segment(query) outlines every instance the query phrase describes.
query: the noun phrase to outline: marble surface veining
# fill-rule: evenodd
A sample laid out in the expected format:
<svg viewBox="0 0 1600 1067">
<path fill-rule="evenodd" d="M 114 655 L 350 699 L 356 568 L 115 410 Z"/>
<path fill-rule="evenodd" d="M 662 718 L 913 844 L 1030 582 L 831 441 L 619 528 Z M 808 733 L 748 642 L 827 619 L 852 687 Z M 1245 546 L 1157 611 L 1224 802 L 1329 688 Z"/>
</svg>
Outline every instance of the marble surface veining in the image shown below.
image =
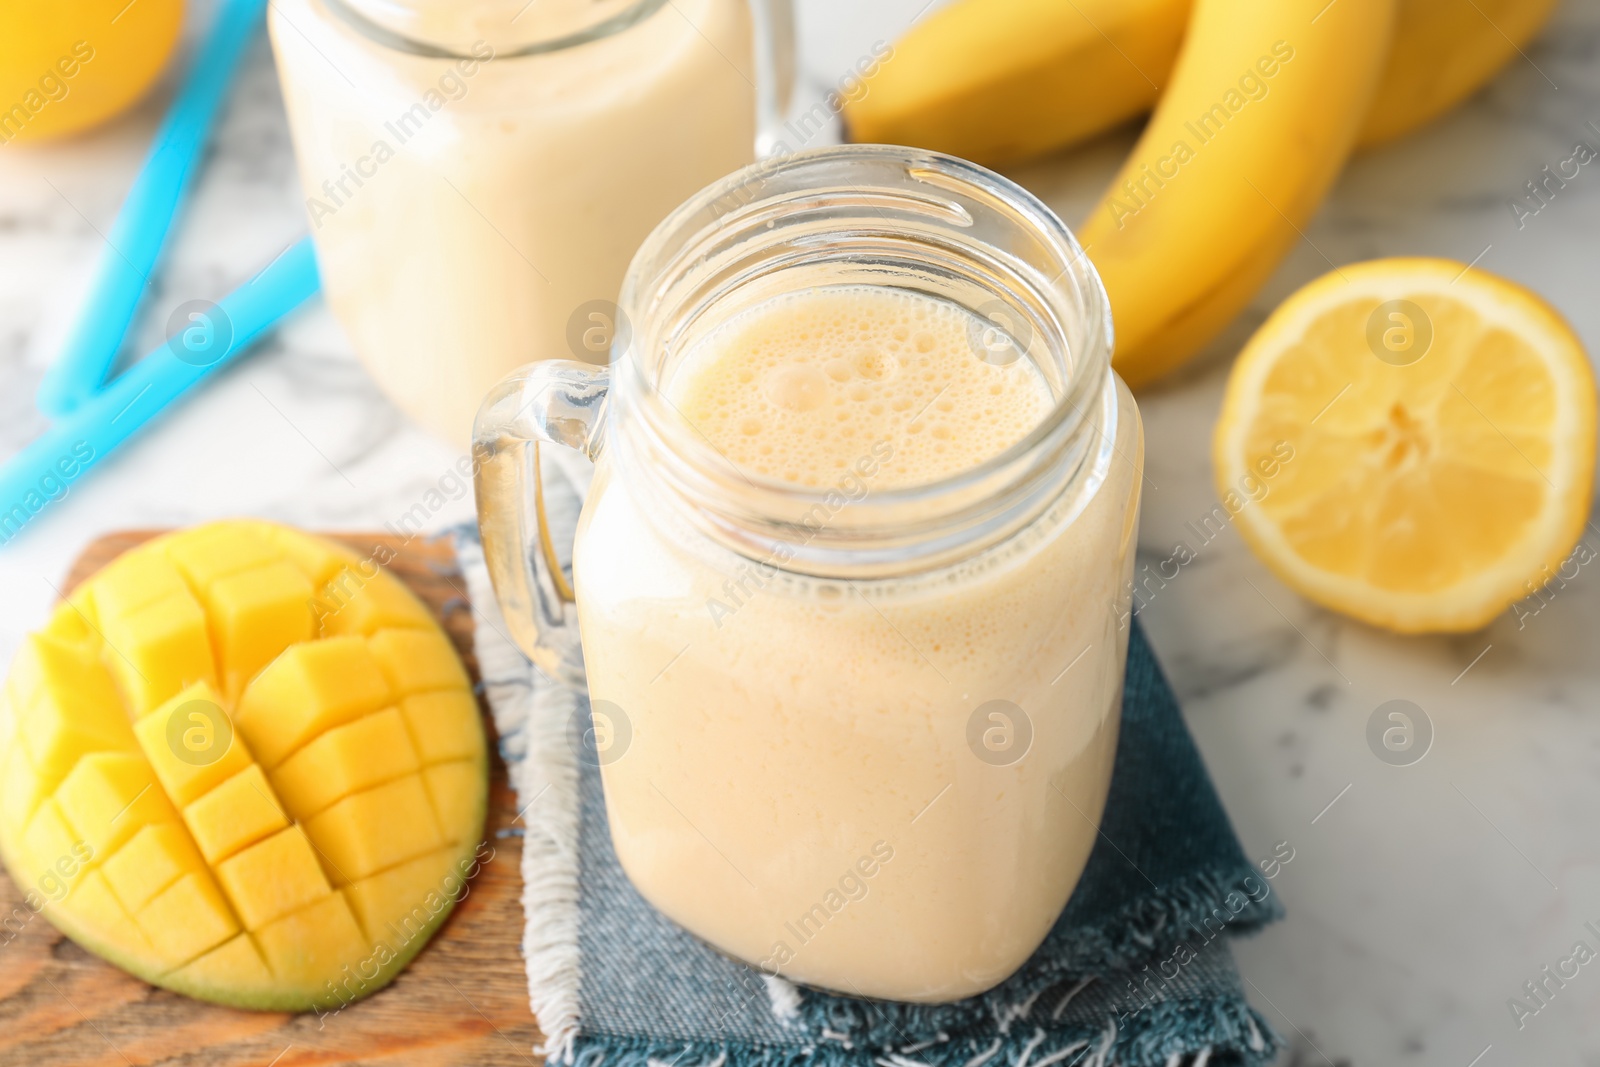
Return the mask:
<svg viewBox="0 0 1600 1067">
<path fill-rule="evenodd" d="M 1600 948 L 1600 849 L 1600 562 L 1586 567 L 1535 614 L 1507 614 L 1479 634 L 1402 639 L 1311 606 L 1274 579 L 1228 528 L 1149 598 L 1141 614 L 1248 850 L 1263 858 L 1285 841 L 1295 856 L 1275 881 L 1291 917 L 1236 951 L 1255 1000 L 1292 1042 L 1283 1063 L 1505 1067 L 1512 1064 L 1600 1064 L 1600 965 L 1583 966 L 1519 1027 L 1507 1005 L 1582 940 Z M 1434 254 L 1478 263 L 1540 291 L 1599 349 L 1600 170 L 1587 167 L 1521 227 L 1506 201 L 1581 140 L 1600 147 L 1600 0 L 1566 0 L 1549 29 L 1468 105 L 1413 137 L 1354 160 L 1301 242 L 1247 312 L 1195 364 L 1140 397 L 1149 443 L 1139 564 L 1157 565 L 1214 502 L 1208 441 L 1232 355 L 1275 303 L 1333 265 L 1385 254 Z M 471 499 L 447 477 L 459 454 L 407 424 L 365 377 L 338 328 L 318 302 L 84 480 L 0 554 L 0 659 L 9 660 L 23 631 L 41 623 L 69 561 L 95 534 L 122 527 L 175 525 L 244 512 L 316 528 L 368 528 L 395 521 L 427 498 L 438 526 L 471 516 Z M 171 91 L 169 83 L 120 123 L 57 147 L 0 149 L 0 456 L 10 455 L 44 427 L 31 396 L 81 297 L 86 278 Z M 220 297 L 307 230 L 274 73 L 263 37 L 250 49 L 175 241 L 128 349 L 142 352 L 161 339 L 167 314 L 183 299 Z M 879 39 L 892 39 L 925 0 L 799 0 L 803 65 L 811 92 L 833 83 Z M 1134 140 L 1127 129 L 1069 154 L 1012 172 L 1071 221 L 1081 218 Z M 1434 725 L 1433 750 L 1413 766 L 1387 766 L 1367 746 L 1369 715 L 1391 698 L 1414 701 Z M 1600 522 L 1585 537 L 1600 549 Z"/>
</svg>

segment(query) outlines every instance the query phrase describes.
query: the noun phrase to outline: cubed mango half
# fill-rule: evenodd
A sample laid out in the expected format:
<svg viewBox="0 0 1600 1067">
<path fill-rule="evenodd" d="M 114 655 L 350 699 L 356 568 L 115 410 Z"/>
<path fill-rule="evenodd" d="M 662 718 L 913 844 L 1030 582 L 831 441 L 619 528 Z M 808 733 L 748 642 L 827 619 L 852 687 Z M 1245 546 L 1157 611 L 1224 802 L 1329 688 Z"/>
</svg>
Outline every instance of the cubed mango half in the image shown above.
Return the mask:
<svg viewBox="0 0 1600 1067">
<path fill-rule="evenodd" d="M 425 606 L 376 560 L 286 527 L 240 519 L 186 530 L 135 547 L 83 583 L 23 645 L 0 695 L 0 858 L 40 913 L 85 947 L 152 983 L 200 998 L 247 1008 L 297 1010 L 340 1005 L 383 987 L 425 943 L 461 895 L 480 843 L 487 800 L 487 748 L 470 681 L 449 639 Z"/>
</svg>

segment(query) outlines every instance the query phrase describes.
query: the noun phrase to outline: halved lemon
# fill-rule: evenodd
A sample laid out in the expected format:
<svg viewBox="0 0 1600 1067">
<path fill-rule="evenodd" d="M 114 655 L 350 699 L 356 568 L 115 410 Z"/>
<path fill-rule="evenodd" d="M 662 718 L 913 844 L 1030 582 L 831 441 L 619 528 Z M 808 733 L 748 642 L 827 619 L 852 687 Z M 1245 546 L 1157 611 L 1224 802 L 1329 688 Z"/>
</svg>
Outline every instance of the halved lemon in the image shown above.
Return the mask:
<svg viewBox="0 0 1600 1067">
<path fill-rule="evenodd" d="M 1212 447 L 1217 483 L 1244 539 L 1279 579 L 1316 602 L 1381 627 L 1407 633 L 1474 630 L 1543 584 L 1573 549 L 1589 518 L 1596 447 L 1596 386 L 1582 343 L 1559 314 L 1532 292 L 1491 274 L 1443 259 L 1391 258 L 1343 267 L 1311 283 L 1286 300 L 1252 337 L 1233 368 Z"/>
</svg>

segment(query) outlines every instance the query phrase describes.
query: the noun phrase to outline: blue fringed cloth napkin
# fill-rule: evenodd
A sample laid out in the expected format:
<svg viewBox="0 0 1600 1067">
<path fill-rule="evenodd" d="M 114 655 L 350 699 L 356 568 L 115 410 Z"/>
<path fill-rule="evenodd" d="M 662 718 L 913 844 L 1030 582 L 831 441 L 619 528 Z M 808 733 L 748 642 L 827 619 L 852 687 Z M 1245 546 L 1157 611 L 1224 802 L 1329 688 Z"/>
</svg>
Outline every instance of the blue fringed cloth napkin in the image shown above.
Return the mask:
<svg viewBox="0 0 1600 1067">
<path fill-rule="evenodd" d="M 1274 1057 L 1279 1039 L 1244 997 L 1227 938 L 1254 931 L 1282 914 L 1269 880 L 1246 859 L 1140 627 L 1132 624 L 1118 753 L 1100 835 L 1080 883 L 1044 944 L 1016 974 L 988 993 L 943 1006 L 848 998 L 798 987 L 721 956 L 652 908 L 630 885 L 612 850 L 595 760 L 580 760 L 568 740 L 573 714 L 587 711 L 585 698 L 538 675 L 510 642 L 492 596 L 475 530 L 456 530 L 458 552 L 477 614 L 476 651 L 524 822 L 524 949 L 533 1010 L 548 1041 L 542 1051 L 551 1062 L 586 1067 L 1104 1067 L 1258 1067 Z"/>
</svg>

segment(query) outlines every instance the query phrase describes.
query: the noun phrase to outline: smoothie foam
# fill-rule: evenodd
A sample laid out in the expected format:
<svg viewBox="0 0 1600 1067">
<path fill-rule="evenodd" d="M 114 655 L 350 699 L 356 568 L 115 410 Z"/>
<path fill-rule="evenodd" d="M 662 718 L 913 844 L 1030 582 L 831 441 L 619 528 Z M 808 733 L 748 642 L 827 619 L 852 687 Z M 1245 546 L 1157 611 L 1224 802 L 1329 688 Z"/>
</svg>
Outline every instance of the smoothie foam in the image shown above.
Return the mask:
<svg viewBox="0 0 1600 1067">
<path fill-rule="evenodd" d="M 902 290 L 849 286 L 802 291 L 772 300 L 728 321 L 702 342 L 671 383 L 669 395 L 683 416 L 740 470 L 808 488 L 831 484 L 875 442 L 889 441 L 893 453 L 873 475 L 873 490 L 925 485 L 976 466 L 1024 437 L 1048 412 L 1052 398 L 1032 362 L 1019 358 L 1003 364 L 982 359 L 987 324 L 958 305 Z"/>
</svg>

